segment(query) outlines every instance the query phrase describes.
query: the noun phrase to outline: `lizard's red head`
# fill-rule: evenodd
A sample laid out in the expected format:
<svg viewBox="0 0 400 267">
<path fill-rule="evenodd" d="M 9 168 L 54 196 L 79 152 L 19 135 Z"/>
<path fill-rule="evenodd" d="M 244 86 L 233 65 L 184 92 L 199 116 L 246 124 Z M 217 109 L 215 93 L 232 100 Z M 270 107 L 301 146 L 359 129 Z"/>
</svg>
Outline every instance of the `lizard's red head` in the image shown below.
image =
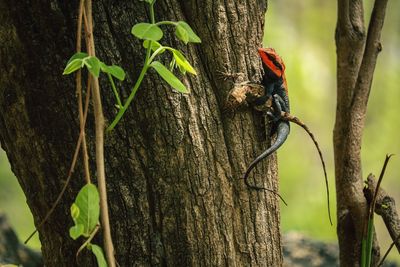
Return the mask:
<svg viewBox="0 0 400 267">
<path fill-rule="evenodd" d="M 284 73 L 285 69 L 285 65 L 283 61 L 279 55 L 277 54 L 273 48 L 259 48 L 258 51 L 262 61 L 263 65 L 274 73 L 277 77 L 281 77 Z"/>
</svg>

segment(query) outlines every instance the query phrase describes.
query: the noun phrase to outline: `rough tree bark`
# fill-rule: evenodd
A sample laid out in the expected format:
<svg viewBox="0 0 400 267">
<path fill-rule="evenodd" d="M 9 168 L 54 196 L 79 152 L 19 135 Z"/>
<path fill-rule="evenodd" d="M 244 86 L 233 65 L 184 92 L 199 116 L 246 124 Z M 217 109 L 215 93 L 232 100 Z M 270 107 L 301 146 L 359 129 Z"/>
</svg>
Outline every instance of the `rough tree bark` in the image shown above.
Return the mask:
<svg viewBox="0 0 400 267">
<path fill-rule="evenodd" d="M 225 97 L 233 84 L 218 79 L 217 71 L 243 72 L 246 78 L 258 79 L 261 73 L 256 48 L 261 45 L 266 0 L 233 1 L 159 0 L 156 5 L 157 19 L 186 20 L 202 38 L 202 45 L 182 47 L 200 74 L 196 77 L 183 78 L 190 90 L 192 94 L 185 96 L 174 92 L 153 73 L 149 73 L 124 119 L 105 140 L 106 166 L 112 232 L 119 266 L 280 266 L 282 262 L 279 223 L 279 204 L 275 195 L 247 190 L 240 179 L 247 165 L 266 145 L 261 115 L 251 110 L 238 111 L 235 116 L 222 113 Z M 64 183 L 79 132 L 79 124 L 73 78 L 60 76 L 67 59 L 74 53 L 78 1 L 20 1 L 0 0 L 0 112 L 0 140 L 22 187 L 37 224 L 43 219 Z M 116 63 L 135 75 L 128 77 L 127 83 L 131 86 L 137 76 L 144 58 L 144 52 L 140 42 L 130 35 L 130 28 L 136 23 L 150 20 L 145 3 L 140 1 L 115 1 L 99 0 L 94 2 L 95 39 L 97 56 L 107 63 Z M 76 263 L 75 254 L 80 242 L 73 242 L 68 236 L 68 229 L 72 224 L 69 213 L 69 207 L 78 190 L 84 184 L 82 171 L 78 169 L 61 203 L 49 220 L 39 231 L 44 259 L 47 266 L 71 266 Z M 276 159 L 273 157 L 258 167 L 253 177 L 258 184 L 277 189 Z M 102 93 L 105 117 L 112 121 L 115 112 L 111 88 L 103 86 Z M 94 156 L 94 135 L 93 114 L 89 114 L 87 132 L 89 151 Z M 84 266 L 93 266 L 93 260 L 79 255 L 78 262 Z M 171 31 L 166 35 L 166 42 L 179 46 Z M 125 83 L 123 95 L 127 96 L 130 87 Z M 94 170 L 94 161 L 92 156 L 91 165 Z"/>
<path fill-rule="evenodd" d="M 335 170 L 336 179 L 338 232 L 341 266 L 359 266 L 360 262 L 362 233 L 367 214 L 367 203 L 363 193 L 363 181 L 361 165 L 361 143 L 369 94 L 378 53 L 381 52 L 380 35 L 384 20 L 387 0 L 376 0 L 374 6 L 370 20 L 368 31 L 366 32 L 364 26 L 363 0 L 352 1 L 348 0 L 338 0 L 338 17 L 336 31 L 337 61 L 337 110 L 334 134 Z"/>
</svg>

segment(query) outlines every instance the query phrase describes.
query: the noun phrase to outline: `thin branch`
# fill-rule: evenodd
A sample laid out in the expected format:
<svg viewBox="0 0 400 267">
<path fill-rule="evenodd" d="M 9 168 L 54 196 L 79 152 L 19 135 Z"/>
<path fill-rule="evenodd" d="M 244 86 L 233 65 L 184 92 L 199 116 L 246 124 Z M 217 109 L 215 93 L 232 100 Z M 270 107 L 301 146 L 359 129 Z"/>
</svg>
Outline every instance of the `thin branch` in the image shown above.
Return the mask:
<svg viewBox="0 0 400 267">
<path fill-rule="evenodd" d="M 85 130 L 85 124 L 83 119 L 84 115 L 83 116 L 82 93 L 82 77 L 81 70 L 78 70 L 76 77 L 76 88 L 78 100 L 78 108 L 79 112 L 80 128 L 83 136 L 82 141 L 82 145 L 83 161 L 85 178 L 87 183 L 91 183 L 89 164 L 89 158 L 87 148 Z M 78 20 L 76 38 L 77 38 L 76 47 L 76 52 L 81 52 L 82 30 L 82 21 L 84 6 L 84 0 L 81 0 L 80 2 L 78 14 Z"/>
<path fill-rule="evenodd" d="M 376 0 L 373 9 L 368 29 L 367 38 L 364 52 L 363 57 L 359 71 L 356 84 L 352 102 L 352 107 L 365 109 L 367 104 L 372 82 L 374 72 L 376 64 L 378 54 L 382 49 L 380 41 L 381 32 L 383 27 L 385 17 L 386 9 L 387 4 L 388 0 Z"/>
<path fill-rule="evenodd" d="M 391 155 L 386 155 L 386 157 L 380 174 L 377 185 L 375 189 L 374 195 L 371 203 L 370 212 L 370 216 L 373 216 L 373 211 L 374 213 L 377 198 L 378 192 L 380 188 L 380 185 L 383 179 L 386 169 L 388 163 L 390 159 L 393 155 L 394 154 L 389 154 Z"/>
<path fill-rule="evenodd" d="M 371 264 L 371 260 L 375 263 L 379 261 L 379 254 L 375 254 L 370 251 L 370 248 L 373 252 L 375 246 L 375 249 L 379 250 L 379 246 L 377 242 L 376 235 L 374 227 L 374 214 L 376 203 L 377 198 L 381 183 L 383 179 L 386 169 L 388 163 L 390 159 L 393 155 L 386 155 L 384 163 L 379 177 L 378 182 L 375 188 L 372 199 L 369 199 L 369 204 L 367 216 L 364 221 L 363 230 L 363 240 L 365 240 L 362 255 L 364 256 L 363 258 L 368 266 Z M 375 238 L 370 239 L 371 230 Z M 364 264 L 362 259 L 362 264 Z M 373 257 L 371 258 L 371 254 Z M 372 226 L 372 231 L 371 229 Z"/>
<path fill-rule="evenodd" d="M 338 0 L 338 26 L 340 30 L 345 30 L 350 27 L 349 12 L 349 0 Z"/>
<path fill-rule="evenodd" d="M 42 227 L 43 225 L 48 219 L 54 211 L 57 206 L 62 198 L 69 184 L 73 174 L 79 153 L 83 138 L 83 134 L 82 129 L 81 129 L 73 157 L 66 181 L 62 189 L 54 203 L 43 219 L 36 228 L 34 232 L 25 240 L 24 244 L 27 244 L 29 241 L 38 230 L 38 229 Z M 84 125 L 86 124 L 89 102 L 91 91 L 91 84 L 92 83 L 88 82 L 86 97 L 85 102 L 85 107 L 83 119 Z"/>
<path fill-rule="evenodd" d="M 384 261 L 390 252 L 394 245 L 400 242 L 400 233 L 398 236 L 392 243 L 389 247 L 387 251 L 386 252 L 377 266 L 380 267 L 378 266 L 383 266 L 381 265 L 385 262 Z"/>
<path fill-rule="evenodd" d="M 105 125 L 102 107 L 99 82 L 97 78 L 91 75 L 93 82 L 93 94 L 94 106 L 95 124 L 96 146 L 96 159 L 97 177 L 100 196 L 101 222 L 103 230 L 104 247 L 106 255 L 108 266 L 115 267 L 114 248 L 112 240 L 109 219 L 107 198 L 106 183 L 104 160 L 104 135 Z M 86 10 L 88 35 L 86 35 L 87 43 L 89 44 L 88 49 L 89 55 L 95 56 L 95 48 L 93 35 L 92 0 L 86 0 Z"/>
<path fill-rule="evenodd" d="M 93 231 L 90 234 L 87 240 L 85 240 L 85 241 L 80 247 L 77 252 L 75 258 L 76 256 L 76 262 L 78 262 L 78 257 L 80 253 L 84 248 L 88 246 L 88 245 L 93 239 L 100 228 L 100 226 L 101 225 L 97 224 Z"/>
<path fill-rule="evenodd" d="M 400 254 L 400 242 L 397 237 L 400 235 L 400 218 L 397 211 L 394 199 L 388 195 L 386 191 L 381 188 L 377 192 L 375 212 L 376 213 L 381 216 L 390 235 L 392 239 L 395 243 L 397 249 Z M 367 179 L 368 188 L 366 188 L 365 193 L 366 198 L 371 201 L 373 195 L 376 191 L 376 186 L 377 188 L 376 181 L 371 173 Z"/>
</svg>

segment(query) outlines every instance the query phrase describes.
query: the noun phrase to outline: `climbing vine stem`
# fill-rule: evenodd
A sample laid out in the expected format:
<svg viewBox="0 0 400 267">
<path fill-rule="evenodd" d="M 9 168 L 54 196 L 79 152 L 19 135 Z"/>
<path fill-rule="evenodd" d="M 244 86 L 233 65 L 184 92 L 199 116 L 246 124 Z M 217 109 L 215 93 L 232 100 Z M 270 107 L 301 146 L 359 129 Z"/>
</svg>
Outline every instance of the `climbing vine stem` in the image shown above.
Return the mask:
<svg viewBox="0 0 400 267">
<path fill-rule="evenodd" d="M 61 199 L 72 176 L 79 152 L 82 146 L 83 162 L 86 184 L 82 187 L 71 207 L 71 214 L 74 224 L 69 230 L 70 237 L 75 240 L 83 236 L 86 240 L 77 252 L 77 257 L 82 249 L 86 248 L 94 253 L 99 266 L 104 266 L 116 267 L 114 246 L 112 240 L 107 195 L 105 168 L 104 143 L 105 125 L 99 80 L 99 76 L 101 72 L 106 74 L 116 101 L 117 113 L 114 119 L 106 130 L 110 131 L 118 124 L 133 100 L 144 79 L 147 72 L 150 68 L 154 69 L 159 75 L 164 80 L 175 90 L 182 93 L 189 93 L 188 89 L 173 73 L 174 69 L 178 69 L 184 76 L 187 72 L 196 76 L 196 72 L 185 57 L 182 52 L 171 47 L 162 45 L 159 41 L 164 35 L 159 25 L 171 25 L 175 27 L 175 35 L 184 43 L 201 43 L 200 39 L 186 22 L 161 21 L 156 23 L 154 9 L 155 0 L 143 0 L 149 4 L 150 16 L 150 23 L 139 23 L 133 26 L 131 31 L 132 35 L 142 40 L 146 52 L 143 66 L 128 98 L 124 101 L 120 96 L 117 84 L 114 81 L 114 77 L 121 82 L 125 80 L 125 71 L 117 65 L 107 65 L 96 57 L 93 29 L 92 0 L 81 0 L 78 11 L 78 17 L 76 51 L 66 64 L 63 74 L 67 75 L 76 72 L 76 90 L 78 97 L 78 102 L 80 133 L 67 181 L 57 199 L 43 221 L 39 224 L 40 228 L 48 219 Z M 93 101 L 95 124 L 95 148 L 96 172 L 98 188 L 91 182 L 89 166 L 89 155 L 86 147 L 85 128 L 90 95 Z M 88 80 L 86 88 L 86 100 L 84 109 L 82 101 L 82 67 L 88 71 Z M 167 50 L 171 56 L 171 61 L 168 68 L 155 59 Z M 104 250 L 99 246 L 91 242 L 100 228 L 103 232 Z M 82 24 L 84 29 L 84 34 L 87 52 L 81 52 L 82 32 Z"/>
</svg>

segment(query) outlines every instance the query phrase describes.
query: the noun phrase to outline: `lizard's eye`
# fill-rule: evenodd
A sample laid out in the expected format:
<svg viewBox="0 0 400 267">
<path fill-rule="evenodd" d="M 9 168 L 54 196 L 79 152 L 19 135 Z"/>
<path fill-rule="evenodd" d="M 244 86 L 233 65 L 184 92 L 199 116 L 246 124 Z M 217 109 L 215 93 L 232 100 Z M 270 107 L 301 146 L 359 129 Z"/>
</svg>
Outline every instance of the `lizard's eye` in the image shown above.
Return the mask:
<svg viewBox="0 0 400 267">
<path fill-rule="evenodd" d="M 267 53 L 266 54 L 269 60 L 274 61 L 275 61 L 275 59 L 271 54 Z"/>
<path fill-rule="evenodd" d="M 271 61 L 275 66 L 281 70 L 282 70 L 282 66 L 273 55 L 269 54 L 267 54 L 268 59 L 271 60 Z"/>
</svg>

